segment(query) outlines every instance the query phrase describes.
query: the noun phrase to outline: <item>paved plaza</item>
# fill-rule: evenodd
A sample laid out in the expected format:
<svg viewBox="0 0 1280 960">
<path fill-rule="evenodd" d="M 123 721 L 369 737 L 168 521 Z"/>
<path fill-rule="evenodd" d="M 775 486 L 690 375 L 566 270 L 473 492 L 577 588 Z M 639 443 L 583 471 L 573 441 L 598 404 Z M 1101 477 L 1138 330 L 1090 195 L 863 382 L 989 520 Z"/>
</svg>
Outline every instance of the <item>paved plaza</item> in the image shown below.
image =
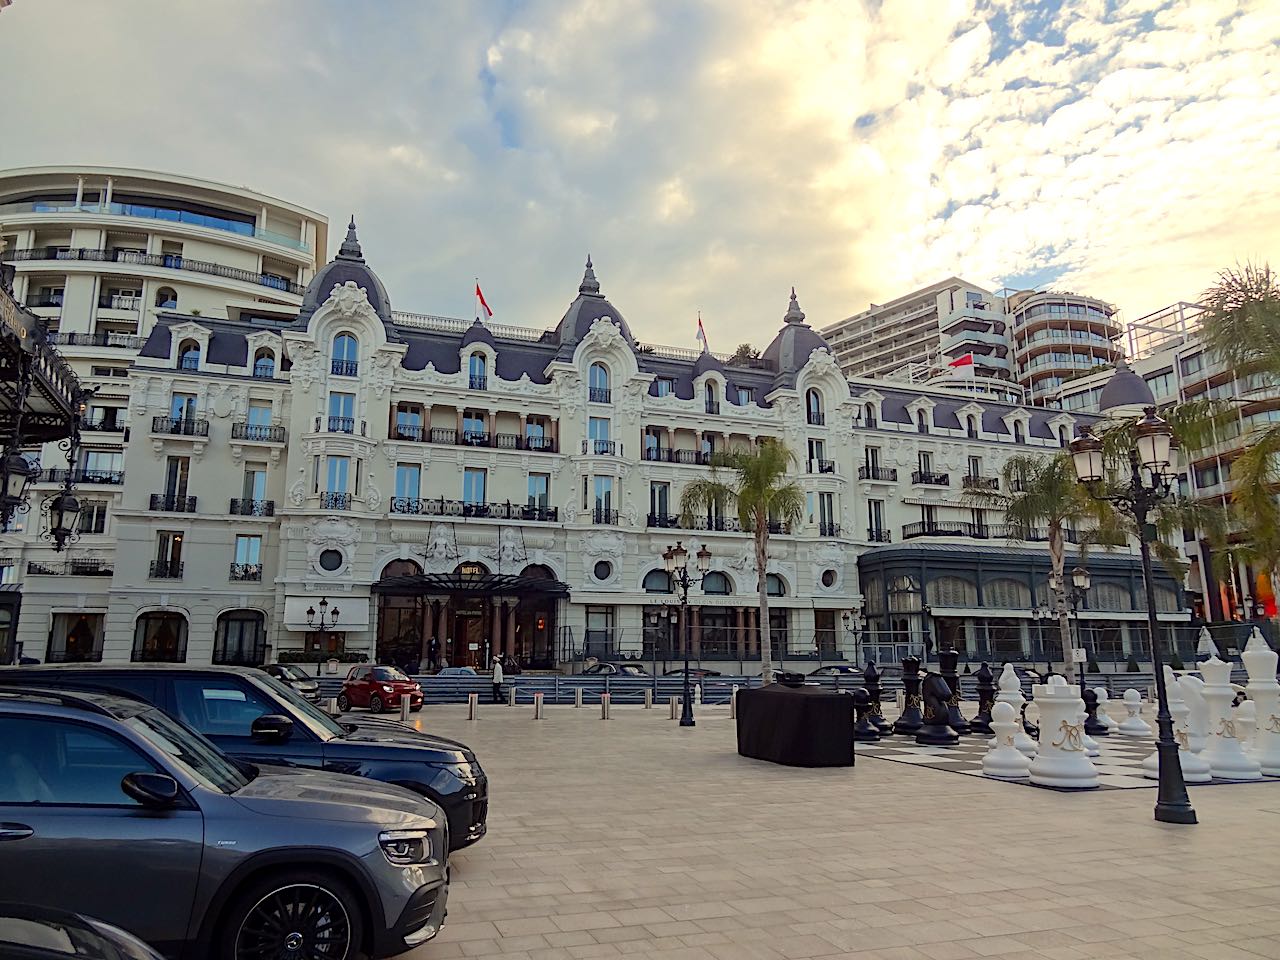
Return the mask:
<svg viewBox="0 0 1280 960">
<path fill-rule="evenodd" d="M 1072 794 L 1025 788 L 865 756 L 851 769 L 790 769 L 738 757 L 727 708 L 707 708 L 695 729 L 679 729 L 664 709 L 614 708 L 612 720 L 601 721 L 598 708 L 549 707 L 542 722 L 525 707 L 482 706 L 479 721 L 467 722 L 464 706 L 427 706 L 416 723 L 474 746 L 491 779 L 490 835 L 453 859 L 450 919 L 437 940 L 409 955 L 414 960 L 496 956 L 534 960 L 628 956 L 669 960 L 720 960 L 827 957 L 898 960 L 1158 958 L 1162 960 L 1253 960 L 1280 957 L 1280 783 L 1208 785 L 1190 789 L 1201 824 L 1175 828 L 1152 821 L 1155 790 L 1125 789 Z"/>
</svg>

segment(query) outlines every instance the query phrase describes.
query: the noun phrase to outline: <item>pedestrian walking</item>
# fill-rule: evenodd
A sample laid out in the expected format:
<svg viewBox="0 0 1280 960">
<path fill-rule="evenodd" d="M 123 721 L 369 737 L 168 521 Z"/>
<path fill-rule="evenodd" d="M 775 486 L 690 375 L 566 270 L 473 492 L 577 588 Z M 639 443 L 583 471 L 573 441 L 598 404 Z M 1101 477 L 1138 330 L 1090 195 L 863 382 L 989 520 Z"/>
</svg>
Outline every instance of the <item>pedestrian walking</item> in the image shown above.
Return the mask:
<svg viewBox="0 0 1280 960">
<path fill-rule="evenodd" d="M 502 687 L 504 680 L 504 673 L 501 658 L 495 654 L 492 663 L 492 689 L 493 703 L 498 704 L 502 703 Z"/>
</svg>

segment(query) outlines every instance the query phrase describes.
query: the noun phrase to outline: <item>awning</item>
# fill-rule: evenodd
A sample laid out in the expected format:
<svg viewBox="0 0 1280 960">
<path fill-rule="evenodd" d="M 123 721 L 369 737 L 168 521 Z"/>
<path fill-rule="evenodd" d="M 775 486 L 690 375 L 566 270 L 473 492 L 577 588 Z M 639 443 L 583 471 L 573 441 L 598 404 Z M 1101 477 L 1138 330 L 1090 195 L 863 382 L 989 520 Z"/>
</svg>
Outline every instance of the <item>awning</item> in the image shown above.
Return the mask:
<svg viewBox="0 0 1280 960">
<path fill-rule="evenodd" d="M 525 597 L 569 597 L 569 586 L 560 580 L 508 574 L 474 574 L 448 573 L 444 574 L 414 574 L 383 578 L 372 585 L 371 590 L 375 593 L 393 596 L 475 596 L 498 597 L 504 596 Z"/>
<path fill-rule="evenodd" d="M 370 598 L 344 595 L 323 597 L 329 601 L 327 609 L 331 615 L 335 607 L 339 610 L 336 622 L 332 627 L 326 628 L 326 632 L 343 632 L 367 630 L 370 624 Z M 312 607 L 318 615 L 321 596 L 313 594 L 304 596 L 285 596 L 284 624 L 286 629 L 303 632 L 315 630 L 315 625 L 308 625 L 306 611 Z"/>
</svg>

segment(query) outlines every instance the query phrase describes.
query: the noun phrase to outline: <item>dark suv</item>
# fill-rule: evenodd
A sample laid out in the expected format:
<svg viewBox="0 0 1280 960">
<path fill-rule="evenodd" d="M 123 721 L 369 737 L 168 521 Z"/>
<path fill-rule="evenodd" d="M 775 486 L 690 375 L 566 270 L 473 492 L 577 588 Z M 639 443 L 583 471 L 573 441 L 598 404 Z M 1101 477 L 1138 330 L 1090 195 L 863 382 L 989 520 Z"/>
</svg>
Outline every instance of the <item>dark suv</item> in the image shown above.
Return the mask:
<svg viewBox="0 0 1280 960">
<path fill-rule="evenodd" d="M 168 955 L 216 960 L 294 960 L 305 957 L 352 960 L 362 952 L 379 958 L 399 954 L 435 936 L 444 918 L 448 891 L 447 829 L 437 806 L 406 790 L 316 771 L 233 763 L 210 743 L 142 700 L 108 694 L 10 686 L 0 690 L 0 899 L 87 913 L 138 936 Z"/>
<path fill-rule="evenodd" d="M 284 764 L 357 775 L 400 785 L 431 799 L 443 809 L 449 821 L 452 850 L 478 841 L 487 831 L 488 781 L 472 750 L 460 743 L 418 731 L 402 723 L 361 714 L 335 719 L 292 689 L 258 669 L 170 664 L 97 665 L 67 664 L 0 668 L 0 684 L 16 683 L 123 692 L 146 700 L 203 735 L 232 757 L 254 763 Z"/>
</svg>

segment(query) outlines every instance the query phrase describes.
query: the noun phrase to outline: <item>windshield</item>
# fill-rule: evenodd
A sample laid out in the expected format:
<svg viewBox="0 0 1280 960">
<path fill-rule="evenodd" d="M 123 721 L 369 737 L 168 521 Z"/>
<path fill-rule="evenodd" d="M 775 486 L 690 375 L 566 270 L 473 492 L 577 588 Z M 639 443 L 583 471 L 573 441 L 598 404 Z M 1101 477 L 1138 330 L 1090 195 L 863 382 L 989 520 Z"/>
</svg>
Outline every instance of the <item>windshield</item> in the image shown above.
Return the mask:
<svg viewBox="0 0 1280 960">
<path fill-rule="evenodd" d="M 313 679 L 304 671 L 300 668 L 294 665 L 287 665 L 281 664 L 279 667 L 280 671 L 287 677 L 293 680 L 300 681 L 305 681 Z"/>
<path fill-rule="evenodd" d="M 379 667 L 374 670 L 374 679 L 381 681 L 397 681 L 410 682 L 410 678 L 396 667 Z"/>
<path fill-rule="evenodd" d="M 249 780 L 227 757 L 201 735 L 179 724 L 158 710 L 147 707 L 130 716 L 121 716 L 122 721 L 158 749 L 166 754 L 191 777 L 211 789 L 228 794 L 236 792 L 248 784 Z"/>
<path fill-rule="evenodd" d="M 301 720 L 318 736 L 323 740 L 344 737 L 347 732 L 343 726 L 319 708 L 296 692 L 292 687 L 276 678 L 267 675 L 253 677 L 253 682 L 267 689 L 270 694 L 286 703 L 295 717 Z"/>
</svg>

